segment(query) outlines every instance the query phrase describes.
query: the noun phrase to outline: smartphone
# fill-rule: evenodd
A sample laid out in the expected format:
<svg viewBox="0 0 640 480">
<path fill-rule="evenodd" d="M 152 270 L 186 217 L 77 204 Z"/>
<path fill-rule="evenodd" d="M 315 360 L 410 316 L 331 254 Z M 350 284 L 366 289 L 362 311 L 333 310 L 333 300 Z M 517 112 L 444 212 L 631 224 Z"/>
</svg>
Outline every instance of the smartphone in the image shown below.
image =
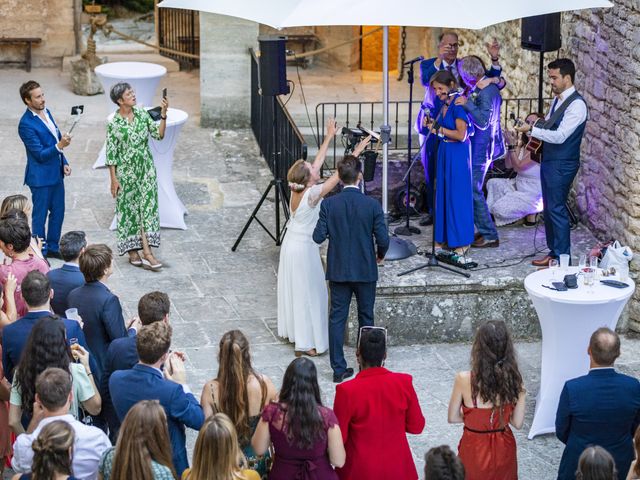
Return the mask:
<svg viewBox="0 0 640 480">
<path fill-rule="evenodd" d="M 78 105 L 76 106 L 72 106 L 71 109 L 71 115 L 74 116 L 78 115 L 82 115 L 84 110 L 84 105 Z"/>
<path fill-rule="evenodd" d="M 165 88 L 167 87 L 163 88 L 162 93 L 162 98 L 166 98 L 167 96 L 167 88 Z"/>
<path fill-rule="evenodd" d="M 566 291 L 568 290 L 564 282 L 552 282 L 553 287 L 557 290 L 560 291 Z"/>
</svg>

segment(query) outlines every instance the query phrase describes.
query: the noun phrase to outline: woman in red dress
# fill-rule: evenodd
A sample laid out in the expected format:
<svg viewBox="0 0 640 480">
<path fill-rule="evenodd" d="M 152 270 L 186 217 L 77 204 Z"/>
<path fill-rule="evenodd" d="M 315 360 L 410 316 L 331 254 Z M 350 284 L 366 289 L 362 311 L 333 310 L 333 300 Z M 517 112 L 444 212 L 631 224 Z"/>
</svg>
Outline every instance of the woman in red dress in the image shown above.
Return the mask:
<svg viewBox="0 0 640 480">
<path fill-rule="evenodd" d="M 526 391 L 518 367 L 511 337 L 504 321 L 489 321 L 478 328 L 471 352 L 471 371 L 460 372 L 456 375 L 448 412 L 448 423 L 464 423 L 464 431 L 458 447 L 458 454 L 464 465 L 466 473 L 466 480 L 518 480 L 517 459 L 515 438 L 509 424 L 518 429 L 522 427 L 524 419 Z"/>
</svg>

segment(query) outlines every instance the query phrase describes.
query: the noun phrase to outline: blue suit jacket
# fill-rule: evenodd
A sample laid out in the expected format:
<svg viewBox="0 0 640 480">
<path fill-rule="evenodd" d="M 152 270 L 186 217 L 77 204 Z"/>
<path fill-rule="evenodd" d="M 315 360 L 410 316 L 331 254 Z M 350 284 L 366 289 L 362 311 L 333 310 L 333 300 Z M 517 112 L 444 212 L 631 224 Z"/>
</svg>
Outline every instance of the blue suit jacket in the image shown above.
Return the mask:
<svg viewBox="0 0 640 480">
<path fill-rule="evenodd" d="M 11 382 L 13 378 L 14 369 L 17 365 L 28 338 L 32 329 L 40 318 L 50 315 L 50 312 L 28 312 L 25 316 L 19 319 L 15 322 L 4 327 L 2 334 L 2 357 L 4 372 L 7 379 Z M 66 329 L 67 338 L 77 338 L 80 345 L 89 350 L 85 336 L 77 321 L 63 318 Z"/>
<path fill-rule="evenodd" d="M 185 426 L 198 431 L 204 422 L 204 415 L 201 407 L 195 397 L 190 393 L 186 393 L 180 384 L 165 379 L 159 371 L 149 366 L 138 363 L 132 369 L 117 371 L 112 374 L 109 383 L 112 401 L 120 421 L 122 421 L 131 407 L 141 400 L 158 400 L 164 409 L 167 416 L 174 466 L 179 478 L 188 465 L 186 446 Z"/>
<path fill-rule="evenodd" d="M 474 134 L 470 138 L 472 149 L 472 164 L 485 164 L 488 159 L 496 158 L 496 152 L 493 152 L 493 145 L 497 145 L 501 141 L 500 116 L 500 112 L 502 100 L 498 86 L 491 84 L 481 90 L 475 89 L 475 100 L 473 94 L 469 96 L 467 102 L 463 107 L 468 114 L 474 126 Z"/>
<path fill-rule="evenodd" d="M 587 375 L 567 381 L 560 396 L 556 419 L 556 435 L 566 446 L 562 456 L 558 474 L 558 480 L 574 480 L 579 457 L 585 448 L 591 445 L 598 445 L 606 449 L 613 457 L 621 480 L 625 479 L 634 455 L 632 439 L 636 429 L 640 423 L 640 383 L 637 379 L 617 372 L 612 368 L 608 369 L 591 370 Z"/>
<path fill-rule="evenodd" d="M 98 366 L 97 383 L 99 385 L 106 361 L 108 346 L 113 340 L 127 336 L 121 307 L 118 297 L 111 292 L 107 286 L 96 280 L 74 289 L 68 294 L 67 301 L 68 307 L 77 309 L 84 322 L 84 330 L 88 344 L 97 361 Z"/>
<path fill-rule="evenodd" d="M 320 244 L 329 237 L 326 278 L 330 281 L 341 282 L 375 282 L 379 276 L 376 257 L 383 258 L 389 246 L 389 238 L 382 208 L 377 201 L 362 194 L 359 189 L 348 187 L 340 193 L 326 199 L 321 204 L 319 218 L 312 236 L 316 243 Z"/>
<path fill-rule="evenodd" d="M 64 264 L 61 268 L 50 270 L 47 274 L 54 292 L 54 296 L 51 302 L 51 306 L 54 312 L 59 315 L 64 316 L 67 308 L 67 296 L 72 290 L 85 284 L 85 279 L 78 266 L 68 264 Z"/>
<path fill-rule="evenodd" d="M 420 61 L 420 73 L 422 85 L 428 88 L 431 77 L 438 71 L 442 69 L 443 66 L 441 62 L 440 68 L 435 66 L 435 62 L 437 59 L 437 57 L 427 59 Z M 492 65 L 486 72 L 486 76 L 491 77 L 500 77 L 503 70 L 497 69 Z M 458 65 L 459 59 L 456 59 L 456 69 L 459 71 Z"/>
<path fill-rule="evenodd" d="M 62 137 L 49 110 L 45 108 L 45 112 L 56 126 L 57 133 L 55 137 L 40 118 L 27 109 L 20 120 L 18 129 L 19 135 L 26 148 L 27 160 L 24 183 L 31 187 L 42 187 L 55 185 L 64 179 L 63 166 L 68 163 L 63 153 L 59 152 L 55 146 Z"/>
</svg>

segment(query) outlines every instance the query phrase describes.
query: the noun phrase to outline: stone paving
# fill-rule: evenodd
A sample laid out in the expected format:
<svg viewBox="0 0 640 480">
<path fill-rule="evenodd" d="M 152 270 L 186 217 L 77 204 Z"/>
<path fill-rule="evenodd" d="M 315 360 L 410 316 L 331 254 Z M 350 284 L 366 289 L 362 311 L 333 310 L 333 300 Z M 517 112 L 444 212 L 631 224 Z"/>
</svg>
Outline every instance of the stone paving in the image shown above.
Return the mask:
<svg viewBox="0 0 640 480">
<path fill-rule="evenodd" d="M 124 258 L 116 258 L 114 274 L 107 283 L 120 297 L 127 317 L 134 314 L 137 301 L 142 294 L 155 289 L 168 292 L 172 300 L 171 322 L 174 327 L 174 349 L 187 352 L 189 384 L 198 396 L 203 384 L 217 373 L 217 341 L 226 330 L 239 327 L 250 337 L 255 367 L 272 378 L 279 385 L 286 367 L 293 358 L 293 348 L 275 335 L 276 315 L 276 275 L 279 249 L 257 224 L 253 223 L 235 254 L 230 248 L 271 177 L 249 130 L 221 131 L 202 129 L 198 126 L 198 73 L 180 73 L 168 75 L 162 84 L 172 91 L 172 106 L 187 110 L 192 116 L 182 132 L 175 157 L 174 179 L 179 195 L 189 210 L 187 231 L 162 230 L 162 245 L 157 256 L 167 265 L 159 274 L 131 267 Z M 0 103 L 4 106 L 0 123 L 0 143 L 4 146 L 0 159 L 0 196 L 18 192 L 29 193 L 22 183 L 25 158 L 24 150 L 17 135 L 17 123 L 24 110 L 17 93 L 20 83 L 29 78 L 39 79 L 48 95 L 48 105 L 62 125 L 70 105 L 84 102 L 88 113 L 76 130 L 68 156 L 74 170 L 67 182 L 67 212 L 63 230 L 85 229 L 91 242 L 103 242 L 115 247 L 115 234 L 108 230 L 114 206 L 108 190 L 106 172 L 90 169 L 104 140 L 106 110 L 105 97 L 80 98 L 70 93 L 68 79 L 57 70 L 42 70 L 27 73 L 17 70 L 2 70 L 0 77 Z M 456 447 L 462 431 L 461 426 L 447 425 L 447 405 L 455 372 L 467 368 L 470 348 L 468 343 L 393 347 L 389 349 L 387 367 L 392 370 L 411 373 L 428 424 L 423 434 L 409 437 L 415 462 L 422 470 L 424 453 L 430 448 L 444 443 Z M 539 385 L 540 341 L 516 343 L 528 393 L 525 426 L 516 434 L 521 479 L 554 480 L 563 445 L 552 435 L 540 436 L 531 441 L 525 439 L 534 412 L 534 397 Z M 619 367 L 624 372 L 640 376 L 640 363 L 637 353 L 640 343 L 637 339 L 625 338 Z M 316 359 L 325 404 L 332 405 L 334 393 L 328 354 Z M 267 225 L 273 225 L 273 206 L 271 200 L 259 215 Z M 355 364 L 353 348 L 347 348 L 346 353 L 351 365 Z M 193 447 L 196 432 L 189 432 L 189 447 Z"/>
</svg>

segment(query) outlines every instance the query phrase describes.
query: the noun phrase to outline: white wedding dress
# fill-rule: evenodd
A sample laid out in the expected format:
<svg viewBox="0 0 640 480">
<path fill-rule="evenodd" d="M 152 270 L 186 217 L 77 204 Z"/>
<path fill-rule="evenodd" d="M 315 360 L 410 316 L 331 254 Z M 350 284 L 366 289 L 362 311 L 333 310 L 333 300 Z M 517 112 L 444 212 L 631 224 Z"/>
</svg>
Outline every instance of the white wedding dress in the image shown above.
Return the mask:
<svg viewBox="0 0 640 480">
<path fill-rule="evenodd" d="M 328 348 L 328 293 L 318 245 L 313 241 L 312 235 L 319 217 L 322 185 L 315 185 L 305 192 L 296 211 L 292 213 L 280 253 L 277 290 L 278 306 L 278 315 L 277 319 L 278 335 L 288 339 L 295 344 L 295 351 L 307 351 L 315 348 L 318 354 L 325 352 Z"/>
</svg>

